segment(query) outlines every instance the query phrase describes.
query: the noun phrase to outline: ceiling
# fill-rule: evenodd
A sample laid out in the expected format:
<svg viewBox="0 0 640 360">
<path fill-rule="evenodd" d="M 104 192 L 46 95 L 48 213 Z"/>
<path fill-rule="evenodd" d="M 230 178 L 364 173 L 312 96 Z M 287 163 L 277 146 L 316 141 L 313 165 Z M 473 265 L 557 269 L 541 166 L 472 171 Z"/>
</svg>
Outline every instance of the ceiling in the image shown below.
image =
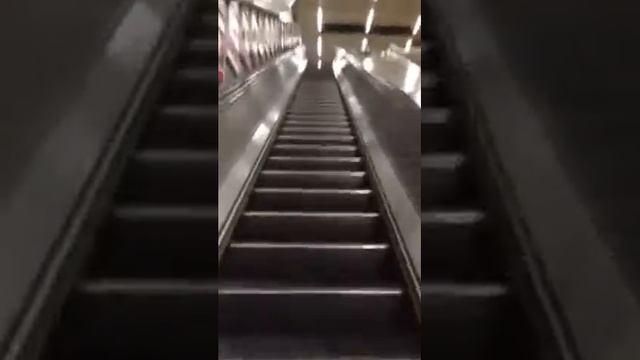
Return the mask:
<svg viewBox="0 0 640 360">
<path fill-rule="evenodd" d="M 379 0 L 375 1 L 371 0 L 299 0 L 294 4 L 299 15 L 302 12 L 316 12 L 319 4 L 321 4 L 323 11 L 323 23 L 348 24 L 365 24 L 367 15 L 372 5 L 376 8 L 373 23 L 377 26 L 404 26 L 413 27 L 417 17 L 421 11 L 421 4 L 420 0 Z"/>
</svg>

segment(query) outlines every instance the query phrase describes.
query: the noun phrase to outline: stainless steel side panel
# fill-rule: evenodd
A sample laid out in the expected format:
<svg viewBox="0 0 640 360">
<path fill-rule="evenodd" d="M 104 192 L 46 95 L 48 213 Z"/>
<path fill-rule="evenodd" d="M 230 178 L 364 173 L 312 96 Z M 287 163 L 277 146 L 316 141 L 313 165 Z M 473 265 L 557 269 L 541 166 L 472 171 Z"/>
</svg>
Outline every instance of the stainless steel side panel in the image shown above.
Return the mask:
<svg viewBox="0 0 640 360">
<path fill-rule="evenodd" d="M 219 234 L 229 218 L 231 211 L 239 196 L 268 141 L 275 127 L 285 111 L 290 98 L 294 91 L 307 62 L 303 48 L 300 47 L 287 56 L 280 59 L 257 74 L 251 84 L 235 95 L 230 99 L 223 100 L 219 108 L 219 191 L 218 228 Z"/>
<path fill-rule="evenodd" d="M 420 167 L 419 163 L 420 153 L 419 131 L 420 117 L 420 109 L 407 98 L 402 103 L 402 113 L 397 102 L 391 101 L 393 94 L 379 92 L 380 96 L 387 110 L 380 112 L 370 106 L 365 106 L 365 102 L 369 102 L 374 99 L 363 99 L 364 92 L 357 90 L 363 83 L 354 81 L 353 72 L 349 73 L 334 63 L 334 72 L 347 106 L 372 163 L 372 169 L 379 181 L 380 189 L 387 201 L 403 242 L 403 251 L 407 255 L 411 269 L 417 277 L 418 285 L 421 279 L 421 229 L 419 197 Z M 398 167 L 393 165 L 400 159 L 391 155 L 382 145 L 381 138 L 387 135 L 372 126 L 372 117 L 386 117 L 391 127 L 404 126 L 411 132 L 411 124 L 416 125 L 417 142 L 407 138 L 396 138 L 395 141 L 404 141 L 403 145 L 410 149 L 415 145 L 415 155 L 417 162 L 415 168 L 415 174 L 410 176 L 411 166 Z M 417 179 L 417 195 L 401 180 L 400 171 L 405 171 L 404 178 L 412 177 Z M 401 125 L 398 116 L 406 117 Z M 407 108 L 406 104 L 413 104 L 414 108 Z"/>
</svg>

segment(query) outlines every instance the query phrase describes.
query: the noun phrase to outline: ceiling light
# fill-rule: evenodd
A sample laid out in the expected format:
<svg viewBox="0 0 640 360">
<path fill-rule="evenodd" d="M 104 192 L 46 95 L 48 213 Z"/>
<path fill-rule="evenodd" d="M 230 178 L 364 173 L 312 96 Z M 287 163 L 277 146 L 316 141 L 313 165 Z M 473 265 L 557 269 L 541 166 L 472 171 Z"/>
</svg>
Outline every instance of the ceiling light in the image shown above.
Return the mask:
<svg viewBox="0 0 640 360">
<path fill-rule="evenodd" d="M 373 70 L 374 66 L 373 59 L 372 61 L 371 57 L 368 57 L 363 60 L 362 64 L 365 70 L 365 71 L 370 72 Z"/>
<path fill-rule="evenodd" d="M 361 44 L 361 50 L 363 53 L 366 49 L 368 44 L 368 39 L 365 37 L 364 37 Z"/>
<path fill-rule="evenodd" d="M 410 50 L 412 45 L 412 40 L 414 39 L 410 38 L 409 38 L 405 44 L 404 50 L 407 54 Z"/>
<path fill-rule="evenodd" d="M 317 69 L 321 69 L 322 65 L 322 60 L 319 59 L 317 62 Z"/>
<path fill-rule="evenodd" d="M 317 29 L 318 33 L 321 33 L 322 31 L 323 17 L 323 13 L 322 8 L 323 7 L 319 6 L 317 12 Z"/>
<path fill-rule="evenodd" d="M 413 27 L 412 34 L 415 36 L 419 30 L 421 25 L 421 16 L 420 14 L 417 18 L 415 23 Z"/>
<path fill-rule="evenodd" d="M 319 36 L 317 38 L 317 54 L 318 58 L 321 58 L 322 56 L 322 38 L 323 37 Z"/>
<path fill-rule="evenodd" d="M 374 10 L 375 9 L 371 8 L 368 13 L 365 26 L 365 34 L 369 34 L 373 21 L 374 14 Z"/>
</svg>

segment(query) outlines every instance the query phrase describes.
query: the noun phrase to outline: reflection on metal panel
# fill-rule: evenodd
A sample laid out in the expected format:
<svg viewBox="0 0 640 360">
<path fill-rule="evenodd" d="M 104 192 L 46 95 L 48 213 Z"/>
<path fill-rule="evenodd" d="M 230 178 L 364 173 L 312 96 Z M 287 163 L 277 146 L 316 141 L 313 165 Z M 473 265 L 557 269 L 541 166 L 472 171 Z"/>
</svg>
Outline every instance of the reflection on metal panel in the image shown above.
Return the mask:
<svg viewBox="0 0 640 360">
<path fill-rule="evenodd" d="M 228 105 L 222 104 L 219 113 L 220 152 L 219 156 L 219 204 L 218 231 L 220 232 L 228 219 L 227 218 L 248 178 L 250 173 L 276 124 L 284 112 L 290 96 L 294 91 L 297 81 L 307 64 L 304 48 L 299 46 L 291 55 L 286 57 L 264 69 L 259 75 L 252 87 L 244 90 L 233 103 Z"/>
<path fill-rule="evenodd" d="M 391 162 L 392 160 L 385 150 L 372 125 L 370 110 L 366 110 L 365 106 L 357 95 L 351 80 L 346 77 L 345 66 L 350 63 L 349 54 L 341 52 L 342 56 L 334 61 L 333 66 L 334 74 L 337 79 L 344 98 L 360 134 L 372 163 L 372 167 L 380 183 L 380 190 L 387 201 L 391 212 L 396 223 L 404 247 L 401 251 L 408 261 L 416 279 L 416 286 L 419 286 L 421 275 L 421 223 L 419 209 L 413 205 L 407 190 Z M 419 111 L 415 110 L 417 121 L 419 124 Z"/>
<path fill-rule="evenodd" d="M 371 55 L 363 58 L 347 53 L 343 48 L 338 48 L 336 52 L 336 58 L 334 61 L 334 70 L 339 73 L 342 67 L 349 63 L 365 71 L 382 83 L 390 87 L 398 89 L 406 94 L 419 106 L 421 106 L 421 67 L 405 57 L 393 51 L 387 51 L 379 55 Z M 366 38 L 363 38 L 363 45 L 366 46 Z"/>
</svg>

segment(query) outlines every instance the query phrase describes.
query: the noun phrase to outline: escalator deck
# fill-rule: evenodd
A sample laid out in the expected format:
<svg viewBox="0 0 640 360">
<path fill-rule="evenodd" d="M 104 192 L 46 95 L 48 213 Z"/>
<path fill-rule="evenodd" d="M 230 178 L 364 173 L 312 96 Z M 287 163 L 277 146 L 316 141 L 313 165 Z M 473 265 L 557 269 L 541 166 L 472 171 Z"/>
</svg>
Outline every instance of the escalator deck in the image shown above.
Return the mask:
<svg viewBox="0 0 640 360">
<path fill-rule="evenodd" d="M 385 227 L 350 118 L 345 111 L 337 85 L 331 73 L 308 69 L 303 76 L 250 196 L 247 207 L 241 215 L 221 262 L 219 300 L 220 358 L 269 358 L 273 359 L 328 358 L 420 358 L 418 323 L 410 305 Z"/>
</svg>

